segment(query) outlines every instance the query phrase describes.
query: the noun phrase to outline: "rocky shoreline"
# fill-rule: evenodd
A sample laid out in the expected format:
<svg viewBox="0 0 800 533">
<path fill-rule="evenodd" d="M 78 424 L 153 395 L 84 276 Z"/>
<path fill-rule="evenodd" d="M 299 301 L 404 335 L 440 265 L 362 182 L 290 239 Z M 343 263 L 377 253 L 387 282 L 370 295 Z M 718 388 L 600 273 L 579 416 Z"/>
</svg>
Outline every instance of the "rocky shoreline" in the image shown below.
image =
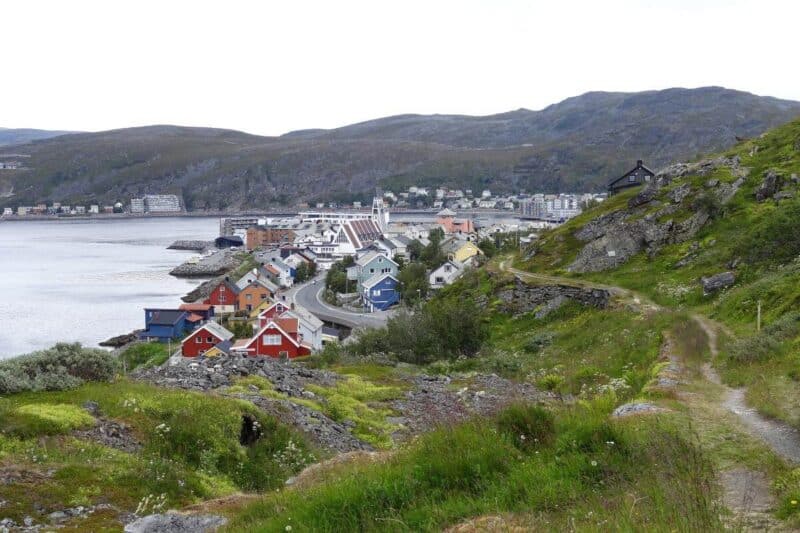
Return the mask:
<svg viewBox="0 0 800 533">
<path fill-rule="evenodd" d="M 215 246 L 213 241 L 195 240 L 177 240 L 167 247 L 167 249 L 174 250 L 192 251 L 201 252 L 211 249 Z"/>
<path fill-rule="evenodd" d="M 220 276 L 238 267 L 242 263 L 237 257 L 237 252 L 230 250 L 220 250 L 195 262 L 187 261 L 170 271 L 171 276 L 187 278 Z"/>
</svg>

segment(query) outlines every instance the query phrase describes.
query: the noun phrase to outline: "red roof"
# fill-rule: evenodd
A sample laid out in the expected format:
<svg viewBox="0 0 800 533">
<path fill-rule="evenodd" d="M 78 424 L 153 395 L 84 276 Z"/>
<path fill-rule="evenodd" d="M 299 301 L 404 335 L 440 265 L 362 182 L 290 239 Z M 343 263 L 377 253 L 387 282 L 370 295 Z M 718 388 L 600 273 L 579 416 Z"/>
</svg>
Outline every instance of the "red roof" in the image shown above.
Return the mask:
<svg viewBox="0 0 800 533">
<path fill-rule="evenodd" d="M 270 264 L 265 266 L 266 270 L 275 275 L 280 275 L 280 271 Z"/>
<path fill-rule="evenodd" d="M 297 318 L 275 318 L 273 321 L 282 329 L 286 332 L 290 334 L 297 333 L 298 329 L 298 322 L 299 322 Z"/>
<path fill-rule="evenodd" d="M 209 311 L 213 306 L 209 304 L 199 303 L 186 303 L 179 305 L 179 309 L 186 311 Z"/>
</svg>

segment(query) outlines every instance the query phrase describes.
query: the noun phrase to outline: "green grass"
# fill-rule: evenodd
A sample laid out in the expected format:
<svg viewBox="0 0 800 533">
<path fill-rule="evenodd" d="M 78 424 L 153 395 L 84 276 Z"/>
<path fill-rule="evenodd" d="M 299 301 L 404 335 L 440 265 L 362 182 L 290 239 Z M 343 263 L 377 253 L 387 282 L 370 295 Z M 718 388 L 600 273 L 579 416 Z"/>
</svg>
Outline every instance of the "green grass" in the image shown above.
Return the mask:
<svg viewBox="0 0 800 533">
<path fill-rule="evenodd" d="M 111 384 L 93 383 L 69 391 L 25 393 L 0 398 L 0 469 L 9 468 L 23 472 L 16 481 L 0 486 L 0 499 L 14 503 L 2 511 L 19 522 L 27 515 L 36 516 L 36 507 L 54 510 L 76 505 L 88 505 L 107 502 L 131 513 L 146 496 L 163 497 L 165 508 L 176 507 L 238 491 L 266 491 L 282 486 L 283 482 L 314 458 L 303 438 L 247 402 L 200 393 L 164 389 L 120 379 Z M 102 415 L 128 425 L 133 437 L 141 443 L 141 451 L 128 453 L 69 435 L 72 429 L 90 427 L 96 420 L 81 408 L 89 400 L 98 403 Z M 262 435 L 252 446 L 241 446 L 239 439 L 244 414 L 253 417 L 261 425 Z M 97 528 L 116 525 L 116 516 L 106 516 Z"/>
<path fill-rule="evenodd" d="M 119 357 L 119 358 L 127 372 L 136 368 L 141 367 L 159 366 L 165 362 L 170 356 L 167 344 L 156 342 L 150 342 L 148 343 L 138 343 L 124 350 Z"/>
<path fill-rule="evenodd" d="M 74 429 L 84 428 L 93 425 L 96 420 L 84 410 L 74 405 L 64 404 L 31 403 L 21 405 L 12 410 L 4 420 L 4 431 L 14 435 L 23 436 L 46 435 L 64 433 Z"/>
<path fill-rule="evenodd" d="M 608 422 L 606 405 L 594 404 L 556 415 L 551 437 L 531 446 L 518 446 L 518 435 L 511 435 L 491 421 L 477 421 L 429 433 L 381 464 L 356 465 L 326 483 L 296 491 L 290 490 L 268 496 L 245 510 L 227 529 L 234 531 L 299 531 L 436 531 L 464 519 L 485 514 L 513 513 L 520 522 L 547 523 L 549 529 L 572 527 L 614 529 L 701 530 L 719 529 L 718 512 L 713 503 L 712 473 L 708 462 L 692 441 L 686 439 L 667 421 L 651 421 L 638 425 Z M 643 502 L 638 509 L 631 499 Z"/>
</svg>

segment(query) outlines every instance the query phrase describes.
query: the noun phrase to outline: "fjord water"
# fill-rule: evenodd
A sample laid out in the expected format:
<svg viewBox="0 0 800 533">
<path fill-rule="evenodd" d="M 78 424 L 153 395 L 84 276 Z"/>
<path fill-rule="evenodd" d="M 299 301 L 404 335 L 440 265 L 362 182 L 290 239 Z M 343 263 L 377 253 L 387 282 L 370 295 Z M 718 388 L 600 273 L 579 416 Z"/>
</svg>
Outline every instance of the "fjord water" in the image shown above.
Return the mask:
<svg viewBox="0 0 800 533">
<path fill-rule="evenodd" d="M 218 234 L 218 218 L 169 218 L 0 222 L 0 359 L 48 347 L 59 341 L 78 341 L 92 347 L 102 340 L 143 327 L 143 307 L 174 307 L 180 304 L 180 298 L 200 281 L 176 279 L 167 273 L 194 253 L 166 249 L 175 239 L 211 239 Z"/>
</svg>

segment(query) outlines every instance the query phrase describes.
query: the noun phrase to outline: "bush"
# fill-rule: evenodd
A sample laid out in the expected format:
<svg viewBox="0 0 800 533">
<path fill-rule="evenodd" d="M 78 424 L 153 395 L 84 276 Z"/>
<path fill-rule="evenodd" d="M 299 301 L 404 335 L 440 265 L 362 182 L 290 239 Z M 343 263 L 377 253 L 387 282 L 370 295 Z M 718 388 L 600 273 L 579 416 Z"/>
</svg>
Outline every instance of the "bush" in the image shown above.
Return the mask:
<svg viewBox="0 0 800 533">
<path fill-rule="evenodd" d="M 400 361 L 417 364 L 427 364 L 440 359 L 455 359 L 461 356 L 473 356 L 480 348 L 487 335 L 481 312 L 472 300 L 435 299 L 413 314 L 403 310 L 390 318 L 385 328 L 365 331 L 349 349 L 355 355 L 364 356 L 376 353 L 393 353 Z"/>
<path fill-rule="evenodd" d="M 771 324 L 766 326 L 759 334 L 736 341 L 731 347 L 728 355 L 730 359 L 741 363 L 753 362 L 765 359 L 779 350 L 783 341 L 796 337 L 800 331 L 800 312 L 790 312 Z"/>
<path fill-rule="evenodd" d="M 58 343 L 52 348 L 11 359 L 0 363 L 0 393 L 5 394 L 27 391 L 64 390 L 77 387 L 87 381 L 108 381 L 113 378 L 118 368 L 118 362 L 110 353 L 103 350 L 83 348 L 79 343 Z"/>
<path fill-rule="evenodd" d="M 523 348 L 527 353 L 535 354 L 551 344 L 555 336 L 550 332 L 537 332 L 531 336 L 531 337 L 525 344 Z"/>
<path fill-rule="evenodd" d="M 509 436 L 517 447 L 521 449 L 527 449 L 550 444 L 555 436 L 555 426 L 553 414 L 541 407 L 532 405 L 518 404 L 509 407 L 499 414 L 497 421 L 498 429 Z"/>
</svg>

